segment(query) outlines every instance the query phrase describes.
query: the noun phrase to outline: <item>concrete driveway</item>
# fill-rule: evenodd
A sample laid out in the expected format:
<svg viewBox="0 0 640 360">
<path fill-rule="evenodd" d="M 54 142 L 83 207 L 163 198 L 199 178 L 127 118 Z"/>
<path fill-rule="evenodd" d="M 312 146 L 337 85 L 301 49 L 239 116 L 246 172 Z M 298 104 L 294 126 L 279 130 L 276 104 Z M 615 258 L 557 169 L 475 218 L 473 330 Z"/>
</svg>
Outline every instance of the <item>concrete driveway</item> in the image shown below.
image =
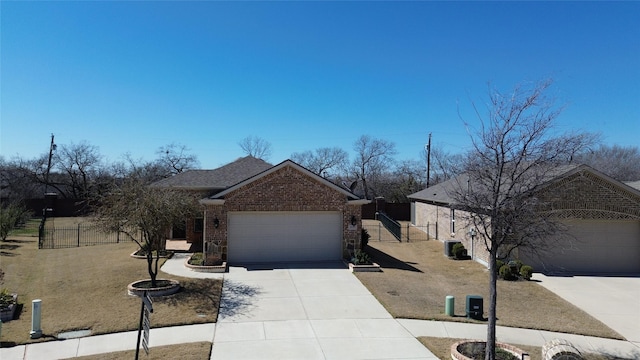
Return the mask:
<svg viewBox="0 0 640 360">
<path fill-rule="evenodd" d="M 534 280 L 539 280 L 541 285 L 588 313 L 622 335 L 629 341 L 640 346 L 640 276 L 634 277 L 559 276 L 547 276 L 535 273 L 533 277 Z"/>
<path fill-rule="evenodd" d="M 303 266 L 289 265 L 270 267 L 231 267 L 225 277 L 220 313 L 215 332 L 211 359 L 434 359 L 438 359 L 396 321 L 348 269 L 341 263 L 328 263 Z"/>
</svg>

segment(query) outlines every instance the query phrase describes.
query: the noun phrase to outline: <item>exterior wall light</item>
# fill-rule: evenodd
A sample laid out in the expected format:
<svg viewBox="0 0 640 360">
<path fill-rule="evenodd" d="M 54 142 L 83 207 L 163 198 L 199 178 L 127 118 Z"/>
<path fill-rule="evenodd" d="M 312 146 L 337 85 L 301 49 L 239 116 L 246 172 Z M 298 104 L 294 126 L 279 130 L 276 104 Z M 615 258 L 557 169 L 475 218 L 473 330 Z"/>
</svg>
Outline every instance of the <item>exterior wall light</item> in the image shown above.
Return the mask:
<svg viewBox="0 0 640 360">
<path fill-rule="evenodd" d="M 352 215 L 350 221 L 351 225 L 354 226 L 357 224 L 357 219 L 355 215 Z"/>
<path fill-rule="evenodd" d="M 218 216 L 216 216 L 213 221 L 214 228 L 218 229 L 217 228 L 219 227 L 220 223 L 219 219 L 216 217 Z"/>
</svg>

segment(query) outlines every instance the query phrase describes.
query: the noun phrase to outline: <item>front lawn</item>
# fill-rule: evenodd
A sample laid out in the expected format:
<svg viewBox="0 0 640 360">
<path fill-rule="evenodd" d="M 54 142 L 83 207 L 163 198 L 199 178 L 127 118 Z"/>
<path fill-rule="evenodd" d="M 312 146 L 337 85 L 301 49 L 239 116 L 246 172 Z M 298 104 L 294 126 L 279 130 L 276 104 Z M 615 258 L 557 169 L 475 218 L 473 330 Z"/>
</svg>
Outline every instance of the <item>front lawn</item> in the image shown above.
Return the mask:
<svg viewBox="0 0 640 360">
<path fill-rule="evenodd" d="M 386 242 L 370 241 L 368 251 L 371 256 L 385 271 L 377 273 L 360 273 L 356 275 L 394 317 L 450 321 L 480 322 L 465 318 L 465 303 L 467 295 L 479 295 L 483 297 L 484 305 L 484 317 L 488 314 L 488 270 L 480 264 L 470 260 L 451 260 L 444 256 L 443 243 L 435 240 L 410 243 Z M 624 339 L 621 335 L 581 310 L 539 285 L 534 281 L 498 281 L 497 325 L 579 334 L 618 339 Z M 455 317 L 445 316 L 445 298 L 448 294 L 455 296 Z"/>
<path fill-rule="evenodd" d="M 90 329 L 93 335 L 133 330 L 137 330 L 140 312 L 140 299 L 127 294 L 126 285 L 134 281 L 148 278 L 145 260 L 131 258 L 130 254 L 138 248 L 133 242 L 54 250 L 37 250 L 37 236 L 20 236 L 10 235 L 7 242 L 1 242 L 0 266 L 5 273 L 4 284 L 0 286 L 17 293 L 21 310 L 17 319 L 4 323 L 2 327 L 2 347 L 38 341 L 53 340 L 59 333 L 73 330 Z M 217 320 L 222 281 L 179 278 L 160 272 L 159 277 L 179 280 L 184 288 L 175 295 L 154 299 L 154 312 L 151 316 L 151 327 L 157 327 L 212 322 Z M 40 340 L 30 340 L 29 335 L 31 328 L 31 304 L 34 299 L 42 299 L 42 328 L 44 335 Z"/>
</svg>

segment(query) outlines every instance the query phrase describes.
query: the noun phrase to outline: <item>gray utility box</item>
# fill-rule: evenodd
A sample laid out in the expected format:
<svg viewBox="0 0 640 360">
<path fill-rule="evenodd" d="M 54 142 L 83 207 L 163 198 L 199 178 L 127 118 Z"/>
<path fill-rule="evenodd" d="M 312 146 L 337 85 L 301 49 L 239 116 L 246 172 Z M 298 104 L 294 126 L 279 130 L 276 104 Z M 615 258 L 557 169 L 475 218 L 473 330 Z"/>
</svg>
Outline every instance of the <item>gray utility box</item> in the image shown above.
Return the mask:
<svg viewBox="0 0 640 360">
<path fill-rule="evenodd" d="M 452 251 L 453 247 L 456 243 L 461 243 L 461 241 L 459 240 L 446 240 L 444 243 L 444 254 L 449 257 L 452 257 L 453 255 Z"/>
<path fill-rule="evenodd" d="M 483 320 L 483 300 L 482 296 L 476 295 L 466 295 L 466 305 L 465 309 L 467 318 L 470 318 L 478 320 Z"/>
</svg>

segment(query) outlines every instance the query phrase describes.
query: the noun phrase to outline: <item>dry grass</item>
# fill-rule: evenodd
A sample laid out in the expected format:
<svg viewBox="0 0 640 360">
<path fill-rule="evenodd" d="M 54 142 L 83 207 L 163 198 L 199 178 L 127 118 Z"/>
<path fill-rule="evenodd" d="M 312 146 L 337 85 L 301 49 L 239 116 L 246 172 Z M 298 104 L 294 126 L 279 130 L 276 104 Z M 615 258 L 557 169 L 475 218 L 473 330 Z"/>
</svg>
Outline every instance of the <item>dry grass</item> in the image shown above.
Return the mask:
<svg viewBox="0 0 640 360">
<path fill-rule="evenodd" d="M 19 318 L 3 324 L 2 333 L 2 347 L 32 342 L 29 336 L 31 325 L 31 302 L 35 299 L 42 299 L 42 329 L 45 336 L 37 341 L 50 340 L 61 332 L 90 328 L 93 334 L 99 334 L 135 330 L 138 326 L 140 306 L 139 298 L 127 295 L 126 286 L 133 281 L 148 278 L 145 260 L 134 259 L 129 256 L 136 248 L 135 244 L 129 243 L 51 250 L 37 250 L 37 237 L 18 237 L 10 236 L 7 242 L 2 242 L 1 265 L 5 273 L 5 282 L 2 286 L 18 293 L 21 306 Z M 167 297 L 154 299 L 154 312 L 151 317 L 151 326 L 156 327 L 211 322 L 216 322 L 222 285 L 222 280 L 199 280 L 176 277 L 160 272 L 159 277 L 179 280 L 184 288 L 179 293 Z"/>
<path fill-rule="evenodd" d="M 140 358 L 147 360 L 182 359 L 183 360 L 199 360 L 210 359 L 211 350 L 212 344 L 209 342 L 199 342 L 193 343 L 155 347 L 151 348 L 148 357 L 142 348 L 140 350 Z M 135 350 L 125 351 L 79 357 L 73 358 L 79 360 L 107 360 L 130 359 L 135 358 Z"/>
<path fill-rule="evenodd" d="M 466 295 L 481 295 L 485 300 L 485 317 L 488 305 L 488 271 L 484 266 L 472 261 L 453 261 L 443 255 L 443 244 L 438 241 L 427 241 L 414 243 L 372 242 L 368 251 L 374 260 L 384 268 L 384 273 L 357 273 L 358 277 L 394 317 L 452 321 L 476 322 L 465 317 L 465 307 Z M 581 310 L 534 282 L 520 281 L 516 282 L 498 281 L 497 325 L 588 335 L 608 338 L 623 339 L 621 335 Z M 444 314 L 445 298 L 448 294 L 455 296 L 455 317 L 450 317 Z"/>
</svg>

